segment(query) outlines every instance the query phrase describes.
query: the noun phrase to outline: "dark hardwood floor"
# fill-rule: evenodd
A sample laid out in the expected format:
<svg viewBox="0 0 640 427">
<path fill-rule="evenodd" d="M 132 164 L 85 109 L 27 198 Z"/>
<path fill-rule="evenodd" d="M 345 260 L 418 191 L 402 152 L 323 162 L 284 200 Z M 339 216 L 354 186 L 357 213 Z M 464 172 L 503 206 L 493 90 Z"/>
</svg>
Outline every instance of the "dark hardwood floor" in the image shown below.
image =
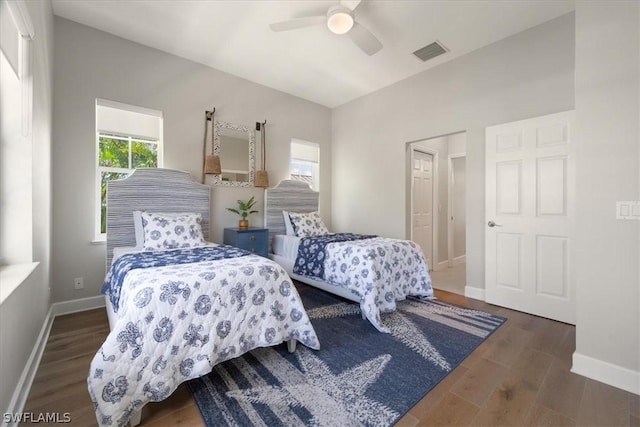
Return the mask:
<svg viewBox="0 0 640 427">
<path fill-rule="evenodd" d="M 640 426 L 640 397 L 571 373 L 571 360 L 575 345 L 575 327 L 495 306 L 447 292 L 435 291 L 441 300 L 494 313 L 508 318 L 507 322 L 490 337 L 417 404 L 398 422 L 396 426 L 436 425 L 537 426 Z M 109 332 L 105 309 L 97 309 L 55 318 L 42 360 L 24 410 L 35 414 L 48 412 L 71 413 L 71 425 L 84 426 L 97 425 L 87 390 L 86 379 L 91 359 Z M 184 383 L 165 401 L 146 405 L 143 412 L 142 426 L 203 426 L 203 421 Z"/>
</svg>

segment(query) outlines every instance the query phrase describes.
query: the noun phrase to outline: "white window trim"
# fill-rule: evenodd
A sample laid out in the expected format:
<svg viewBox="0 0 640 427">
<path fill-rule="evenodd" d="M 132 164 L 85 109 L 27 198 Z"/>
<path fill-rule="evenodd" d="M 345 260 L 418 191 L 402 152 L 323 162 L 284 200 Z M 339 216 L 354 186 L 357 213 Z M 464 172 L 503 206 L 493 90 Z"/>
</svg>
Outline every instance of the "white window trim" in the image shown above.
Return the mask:
<svg viewBox="0 0 640 427">
<path fill-rule="evenodd" d="M 97 130 L 95 142 L 95 169 L 96 171 L 94 193 L 95 191 L 94 220 L 94 239 L 90 242 L 97 245 L 106 242 L 106 233 L 101 233 L 101 192 L 102 172 L 125 173 L 130 174 L 136 169 L 132 167 L 129 168 L 110 167 L 100 166 L 99 162 L 100 142 L 100 137 L 104 136 L 125 141 L 128 141 L 128 165 L 132 166 L 132 154 L 131 145 L 132 141 L 142 141 L 155 144 L 157 145 L 158 164 L 157 167 L 161 169 L 163 160 L 162 127 L 160 128 L 160 137 L 158 140 L 132 135 L 127 135 L 115 133 L 111 131 L 105 131 Z"/>
</svg>

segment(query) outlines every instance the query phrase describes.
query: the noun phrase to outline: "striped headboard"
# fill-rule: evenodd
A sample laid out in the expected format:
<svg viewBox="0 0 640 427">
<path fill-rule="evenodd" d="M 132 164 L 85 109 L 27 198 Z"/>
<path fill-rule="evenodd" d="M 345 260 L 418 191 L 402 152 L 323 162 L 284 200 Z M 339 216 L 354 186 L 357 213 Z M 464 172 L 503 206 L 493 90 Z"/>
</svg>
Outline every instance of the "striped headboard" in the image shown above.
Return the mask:
<svg viewBox="0 0 640 427">
<path fill-rule="evenodd" d="M 269 245 L 270 251 L 274 234 L 285 234 L 285 230 L 284 219 L 282 213 L 283 210 L 303 213 L 317 211 L 318 209 L 319 193 L 310 189 L 309 185 L 304 182 L 292 180 L 282 180 L 276 187 L 266 190 L 265 195 L 265 227 L 269 229 Z"/>
<path fill-rule="evenodd" d="M 202 214 L 202 230 L 206 240 L 209 235 L 210 213 L 210 187 L 196 182 L 189 173 L 170 169 L 153 168 L 137 169 L 128 177 L 124 179 L 107 182 L 107 241 L 106 264 L 108 270 L 111 264 L 114 247 L 136 246 L 133 218 L 132 211 L 137 210 L 155 212 L 193 212 Z"/>
</svg>

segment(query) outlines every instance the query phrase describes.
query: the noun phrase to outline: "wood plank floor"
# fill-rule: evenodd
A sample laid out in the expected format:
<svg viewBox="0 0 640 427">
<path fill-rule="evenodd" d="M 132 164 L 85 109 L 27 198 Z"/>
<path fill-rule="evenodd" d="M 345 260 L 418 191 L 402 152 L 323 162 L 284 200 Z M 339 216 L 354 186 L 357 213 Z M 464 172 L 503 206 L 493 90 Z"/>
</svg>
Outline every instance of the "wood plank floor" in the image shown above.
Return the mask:
<svg viewBox="0 0 640 427">
<path fill-rule="evenodd" d="M 481 345 L 418 403 L 398 422 L 397 426 L 467 425 L 480 426 L 640 426 L 640 397 L 571 373 L 571 360 L 575 345 L 575 327 L 495 306 L 443 291 L 435 291 L 441 300 L 490 312 L 506 317 L 508 321 Z M 24 410 L 36 414 L 48 412 L 71 413 L 71 425 L 84 426 L 97 425 L 87 390 L 86 377 L 91 359 L 109 332 L 105 309 L 98 309 L 59 317 L 55 319 L 42 360 Z M 166 401 L 148 404 L 143 411 L 142 426 L 203 426 L 203 421 L 184 383 Z"/>
</svg>

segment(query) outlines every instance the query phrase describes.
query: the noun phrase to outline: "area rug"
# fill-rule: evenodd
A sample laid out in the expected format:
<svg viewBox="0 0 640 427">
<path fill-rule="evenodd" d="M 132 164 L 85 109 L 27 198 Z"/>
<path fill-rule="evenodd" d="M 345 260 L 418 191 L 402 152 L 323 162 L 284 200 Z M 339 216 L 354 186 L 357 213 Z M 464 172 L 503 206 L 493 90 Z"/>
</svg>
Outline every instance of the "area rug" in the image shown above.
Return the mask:
<svg viewBox="0 0 640 427">
<path fill-rule="evenodd" d="M 320 341 L 321 349 L 315 352 L 299 344 L 295 353 L 288 353 L 285 344 L 269 348 L 262 348 L 216 366 L 211 373 L 188 383 L 206 426 L 388 426 L 393 424 L 461 362 L 483 341 L 504 322 L 505 318 L 479 311 L 447 304 L 437 300 L 425 301 L 408 300 L 398 303 L 397 311 L 383 316 L 383 322 L 391 330 L 390 334 L 379 333 L 367 320 L 363 320 L 358 306 L 313 288 L 304 288 L 300 293 Z"/>
</svg>

